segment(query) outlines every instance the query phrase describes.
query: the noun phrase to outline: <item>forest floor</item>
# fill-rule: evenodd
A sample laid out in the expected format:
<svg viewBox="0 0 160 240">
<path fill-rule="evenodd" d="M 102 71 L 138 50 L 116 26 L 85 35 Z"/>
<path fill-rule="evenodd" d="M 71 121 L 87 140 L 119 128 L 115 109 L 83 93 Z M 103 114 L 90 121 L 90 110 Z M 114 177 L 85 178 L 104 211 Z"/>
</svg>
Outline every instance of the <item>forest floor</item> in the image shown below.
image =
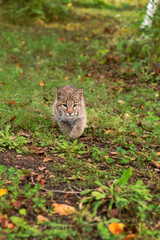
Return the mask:
<svg viewBox="0 0 160 240">
<path fill-rule="evenodd" d="M 131 41 L 137 30 L 134 27 L 141 14 L 141 10 L 137 8 L 103 9 L 78 7 L 74 9 L 75 15 L 63 21 L 56 20 L 50 24 L 38 19 L 30 24 L 12 24 L 5 19 L 1 20 L 0 27 L 1 36 L 0 41 L 1 50 L 0 59 L 0 170 L 1 174 L 0 191 L 0 240 L 21 239 L 74 239 L 78 240 L 103 239 L 131 239 L 160 239 L 160 177 L 160 116 L 159 85 L 155 80 L 153 74 L 148 75 L 145 70 L 138 73 L 137 66 L 141 60 L 136 58 L 137 49 L 141 48 L 138 44 L 132 45 Z M 87 126 L 82 136 L 76 140 L 71 140 L 64 136 L 56 123 L 52 121 L 52 105 L 57 88 L 69 84 L 84 89 L 88 121 Z"/>
</svg>

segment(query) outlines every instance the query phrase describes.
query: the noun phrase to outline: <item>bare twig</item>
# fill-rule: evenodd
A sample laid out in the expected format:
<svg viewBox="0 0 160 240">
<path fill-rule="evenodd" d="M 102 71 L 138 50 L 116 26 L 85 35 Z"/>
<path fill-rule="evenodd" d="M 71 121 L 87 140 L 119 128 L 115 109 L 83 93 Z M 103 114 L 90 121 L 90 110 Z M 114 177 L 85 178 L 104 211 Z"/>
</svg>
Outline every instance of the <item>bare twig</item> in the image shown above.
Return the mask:
<svg viewBox="0 0 160 240">
<path fill-rule="evenodd" d="M 83 191 L 73 191 L 71 188 L 71 191 L 56 190 L 51 190 L 44 188 L 40 188 L 40 189 L 45 191 L 48 192 L 58 193 L 69 194 L 76 194 L 74 195 L 79 194 Z M 31 176 L 32 183 L 36 186 L 37 185 L 34 181 L 33 176 Z"/>
<path fill-rule="evenodd" d="M 70 185 L 68 185 L 72 192 L 74 192 Z M 76 193 L 75 195 L 80 199 L 80 198 Z"/>
</svg>

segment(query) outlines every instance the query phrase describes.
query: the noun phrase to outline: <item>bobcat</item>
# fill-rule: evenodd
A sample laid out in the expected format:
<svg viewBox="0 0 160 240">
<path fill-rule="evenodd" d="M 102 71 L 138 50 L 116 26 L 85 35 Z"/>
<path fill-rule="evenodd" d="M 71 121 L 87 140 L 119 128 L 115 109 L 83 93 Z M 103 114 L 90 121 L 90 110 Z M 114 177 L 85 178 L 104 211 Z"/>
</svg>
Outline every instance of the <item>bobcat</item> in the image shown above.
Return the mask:
<svg viewBox="0 0 160 240">
<path fill-rule="evenodd" d="M 82 134 L 86 125 L 87 119 L 85 109 L 85 102 L 83 94 L 83 89 L 78 89 L 75 87 L 71 85 L 66 85 L 59 89 L 57 89 L 56 98 L 53 104 L 53 116 L 55 120 L 56 120 L 62 131 L 64 131 L 68 137 L 72 138 L 79 138 Z"/>
</svg>

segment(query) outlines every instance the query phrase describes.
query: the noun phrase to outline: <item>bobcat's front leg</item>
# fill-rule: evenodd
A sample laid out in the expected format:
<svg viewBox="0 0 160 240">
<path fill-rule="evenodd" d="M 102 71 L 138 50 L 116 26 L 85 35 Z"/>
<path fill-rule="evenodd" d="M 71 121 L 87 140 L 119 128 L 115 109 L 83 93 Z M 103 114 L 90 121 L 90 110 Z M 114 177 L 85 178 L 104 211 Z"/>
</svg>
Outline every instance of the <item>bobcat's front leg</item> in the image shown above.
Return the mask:
<svg viewBox="0 0 160 240">
<path fill-rule="evenodd" d="M 83 133 L 84 129 L 86 126 L 87 119 L 86 117 L 82 117 L 78 119 L 77 120 L 75 124 L 72 128 L 70 134 L 69 132 L 69 137 L 72 138 L 79 138 Z"/>
</svg>

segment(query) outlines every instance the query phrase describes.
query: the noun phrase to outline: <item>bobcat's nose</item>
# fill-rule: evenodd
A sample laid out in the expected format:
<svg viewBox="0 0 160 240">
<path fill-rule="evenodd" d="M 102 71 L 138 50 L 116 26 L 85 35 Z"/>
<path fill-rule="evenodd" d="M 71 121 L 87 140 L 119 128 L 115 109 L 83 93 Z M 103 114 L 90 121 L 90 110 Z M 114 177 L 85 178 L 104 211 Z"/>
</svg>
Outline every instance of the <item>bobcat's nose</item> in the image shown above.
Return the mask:
<svg viewBox="0 0 160 240">
<path fill-rule="evenodd" d="M 72 115 L 73 111 L 72 109 L 68 109 L 68 111 L 66 111 L 70 114 L 68 115 Z"/>
</svg>

